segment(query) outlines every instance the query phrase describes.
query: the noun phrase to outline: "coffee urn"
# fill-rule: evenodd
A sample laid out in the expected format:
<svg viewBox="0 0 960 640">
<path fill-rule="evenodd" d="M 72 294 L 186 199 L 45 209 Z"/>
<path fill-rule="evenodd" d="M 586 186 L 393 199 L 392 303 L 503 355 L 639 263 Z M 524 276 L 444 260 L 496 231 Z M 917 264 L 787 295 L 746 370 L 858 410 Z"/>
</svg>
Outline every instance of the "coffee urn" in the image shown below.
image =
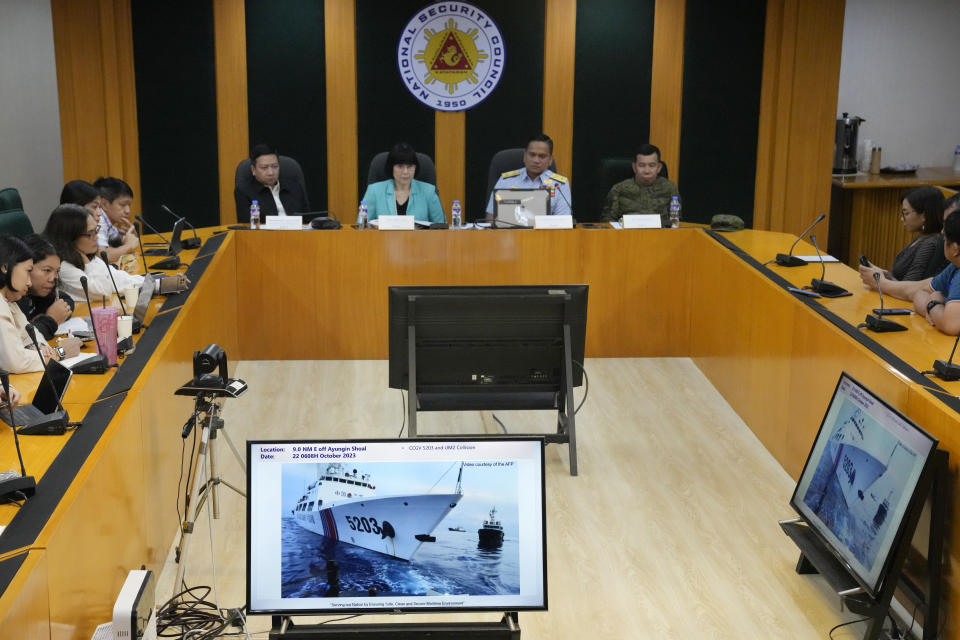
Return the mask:
<svg viewBox="0 0 960 640">
<path fill-rule="evenodd" d="M 860 123 L 865 122 L 863 118 L 856 116 L 849 117 L 846 111 L 836 121 L 835 142 L 832 174 L 857 174 L 857 149 L 858 131 Z"/>
</svg>

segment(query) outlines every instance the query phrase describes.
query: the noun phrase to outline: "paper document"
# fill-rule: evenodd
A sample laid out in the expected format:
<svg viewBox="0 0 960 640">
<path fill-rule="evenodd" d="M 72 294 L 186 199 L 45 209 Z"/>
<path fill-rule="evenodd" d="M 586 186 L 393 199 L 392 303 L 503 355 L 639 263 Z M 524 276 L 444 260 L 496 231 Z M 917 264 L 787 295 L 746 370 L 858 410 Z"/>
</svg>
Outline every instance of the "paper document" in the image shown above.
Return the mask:
<svg viewBox="0 0 960 640">
<path fill-rule="evenodd" d="M 58 326 L 56 333 L 58 335 L 64 335 L 71 332 L 82 331 L 90 331 L 91 329 L 85 317 L 73 317 Z"/>
<path fill-rule="evenodd" d="M 822 261 L 826 263 L 833 262 L 839 262 L 838 259 L 828 254 L 821 254 L 820 256 L 813 254 L 815 255 L 794 255 L 794 257 L 801 259 L 809 263 L 816 263 L 820 262 L 822 256 Z"/>
<path fill-rule="evenodd" d="M 71 358 L 66 358 L 60 361 L 60 364 L 68 368 L 72 368 L 72 366 L 89 359 L 97 355 L 97 353 L 82 353 L 78 355 Z"/>
</svg>

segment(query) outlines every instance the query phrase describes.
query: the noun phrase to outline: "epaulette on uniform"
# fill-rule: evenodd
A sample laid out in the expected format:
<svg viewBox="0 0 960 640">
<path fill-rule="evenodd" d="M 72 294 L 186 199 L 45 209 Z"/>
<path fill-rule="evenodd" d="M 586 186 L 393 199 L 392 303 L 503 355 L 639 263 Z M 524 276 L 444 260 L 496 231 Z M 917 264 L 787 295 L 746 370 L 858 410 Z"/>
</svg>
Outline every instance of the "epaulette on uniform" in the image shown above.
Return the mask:
<svg viewBox="0 0 960 640">
<path fill-rule="evenodd" d="M 550 177 L 555 180 L 562 183 L 568 183 L 568 178 L 553 171 L 549 171 Z"/>
<path fill-rule="evenodd" d="M 514 169 L 516 170 L 507 171 L 502 173 L 500 177 L 503 178 L 508 178 L 517 176 L 520 172 L 520 169 Z"/>
</svg>

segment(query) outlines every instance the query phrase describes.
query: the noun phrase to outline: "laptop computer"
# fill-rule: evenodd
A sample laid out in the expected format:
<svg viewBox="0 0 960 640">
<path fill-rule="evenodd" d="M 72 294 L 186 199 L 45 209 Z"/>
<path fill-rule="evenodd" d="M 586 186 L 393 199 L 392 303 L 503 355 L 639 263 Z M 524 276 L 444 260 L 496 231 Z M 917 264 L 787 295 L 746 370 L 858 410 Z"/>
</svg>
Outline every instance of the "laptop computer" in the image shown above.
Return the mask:
<svg viewBox="0 0 960 640">
<path fill-rule="evenodd" d="M 176 256 L 182 249 L 182 242 L 181 238 L 183 229 L 185 223 L 185 219 L 181 217 L 175 223 L 171 235 L 169 243 L 166 248 L 160 249 L 150 249 L 143 251 L 143 255 L 148 256 Z"/>
<path fill-rule="evenodd" d="M 550 211 L 550 192 L 545 189 L 495 189 L 494 194 L 494 219 L 497 226 L 510 227 L 533 228 L 535 215 L 548 215 Z"/>
<path fill-rule="evenodd" d="M 72 370 L 52 358 L 47 365 L 31 404 L 19 406 L 13 409 L 13 419 L 16 424 L 11 426 L 27 426 L 44 419 L 50 414 L 58 411 L 58 401 L 61 402 L 73 374 Z M 0 412 L 0 420 L 9 424 L 10 417 L 9 410 L 5 406 Z"/>
</svg>

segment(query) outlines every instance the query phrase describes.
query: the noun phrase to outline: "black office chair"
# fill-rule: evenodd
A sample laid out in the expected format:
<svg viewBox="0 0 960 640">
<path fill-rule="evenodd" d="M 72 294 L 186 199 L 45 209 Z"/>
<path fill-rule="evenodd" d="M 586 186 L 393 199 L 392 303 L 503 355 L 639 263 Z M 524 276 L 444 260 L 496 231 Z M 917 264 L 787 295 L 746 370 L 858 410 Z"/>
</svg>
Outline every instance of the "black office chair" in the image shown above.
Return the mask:
<svg viewBox="0 0 960 640">
<path fill-rule="evenodd" d="M 419 181 L 426 182 L 435 186 L 437 182 L 435 165 L 431 157 L 421 152 L 417 152 L 417 156 L 418 166 L 414 178 Z M 388 152 L 380 152 L 374 156 L 369 166 L 368 174 L 367 185 L 387 179 L 392 178 L 392 175 L 387 175 L 385 168 Z"/>
<path fill-rule="evenodd" d="M 299 184 L 303 190 L 304 195 L 307 193 L 303 171 L 298 162 L 293 158 L 281 155 L 279 156 L 280 174 L 280 183 L 291 182 Z M 251 161 L 249 158 L 245 158 L 237 166 L 235 177 L 235 186 L 245 188 L 255 188 L 255 179 L 250 169 Z"/>
<path fill-rule="evenodd" d="M 516 169 L 524 168 L 523 159 L 525 148 L 512 148 L 498 151 L 491 159 L 488 171 L 488 187 L 487 192 L 488 196 L 483 205 L 484 210 L 496 183 L 502 173 Z M 557 171 L 555 160 L 553 161 L 548 170 L 555 172 Z"/>
<path fill-rule="evenodd" d="M 32 234 L 34 231 L 31 223 L 23 208 L 21 197 L 17 189 L 12 187 L 0 190 L 0 233 L 20 237 Z"/>
</svg>

